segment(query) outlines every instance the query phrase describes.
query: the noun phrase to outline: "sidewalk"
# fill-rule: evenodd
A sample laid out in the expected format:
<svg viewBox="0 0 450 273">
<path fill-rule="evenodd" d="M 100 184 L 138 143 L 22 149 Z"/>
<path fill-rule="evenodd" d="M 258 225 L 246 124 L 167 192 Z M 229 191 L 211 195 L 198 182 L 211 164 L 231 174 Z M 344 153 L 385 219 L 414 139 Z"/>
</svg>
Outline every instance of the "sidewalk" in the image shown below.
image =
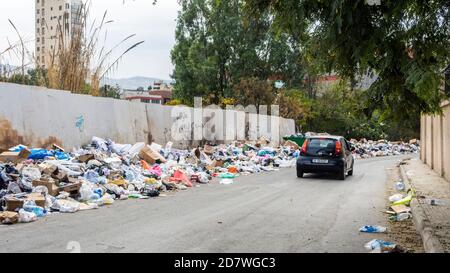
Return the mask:
<svg viewBox="0 0 450 273">
<path fill-rule="evenodd" d="M 414 199 L 411 203 L 411 207 L 416 228 L 421 235 L 424 246 L 426 252 L 443 252 L 450 253 L 450 182 L 445 180 L 418 159 L 406 160 L 400 167 L 403 180 L 413 188 L 416 192 L 417 199 Z M 426 201 L 430 199 L 438 199 L 444 201 L 446 205 L 431 205 Z"/>
</svg>

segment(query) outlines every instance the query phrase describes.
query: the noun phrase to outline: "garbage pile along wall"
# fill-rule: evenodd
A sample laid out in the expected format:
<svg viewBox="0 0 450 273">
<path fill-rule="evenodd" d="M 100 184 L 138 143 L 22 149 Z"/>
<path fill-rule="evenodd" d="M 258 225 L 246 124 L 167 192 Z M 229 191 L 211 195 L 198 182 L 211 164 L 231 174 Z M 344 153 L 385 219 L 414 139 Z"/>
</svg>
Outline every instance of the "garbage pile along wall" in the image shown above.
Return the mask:
<svg viewBox="0 0 450 273">
<path fill-rule="evenodd" d="M 143 142 L 132 144 L 120 144 L 94 136 L 90 144 L 69 153 L 57 145 L 53 145 L 53 149 L 31 148 L 21 145 L 14 146 L 0 155 L 0 223 L 7 224 L 32 222 L 51 213 L 70 213 L 97 208 L 104 205 L 110 205 L 119 200 L 134 199 L 146 199 L 159 196 L 170 191 L 185 190 L 199 184 L 209 183 L 215 176 L 220 180 L 220 184 L 232 184 L 236 176 L 253 173 L 275 171 L 281 168 L 294 166 L 300 151 L 290 146 L 271 147 L 266 139 L 262 138 L 256 142 L 235 142 L 229 145 L 208 146 L 191 150 L 181 150 L 173 148 L 173 143 L 168 142 L 164 147 L 155 143 L 148 145 Z"/>
<path fill-rule="evenodd" d="M 58 143 L 62 148 L 70 149 L 89 142 L 92 136 L 112 139 L 121 143 L 133 143 L 141 141 L 161 143 L 172 141 L 174 147 L 180 148 L 196 147 L 200 141 L 175 141 L 172 136 L 172 126 L 175 120 L 171 115 L 174 107 L 148 103 L 132 102 L 108 98 L 94 97 L 87 95 L 73 94 L 67 91 L 55 90 L 38 87 L 6 83 L 0 83 L 0 136 L 0 151 L 5 150 L 19 143 L 35 147 L 44 147 L 53 143 Z M 274 121 L 279 123 L 279 140 L 282 136 L 295 133 L 295 124 L 293 120 L 273 116 Z M 214 134 L 219 136 L 231 132 L 238 132 L 238 123 L 225 130 L 220 126 L 216 126 Z M 238 111 L 232 111 L 218 110 L 225 117 Z M 268 116 L 260 115 L 254 115 L 260 120 L 266 120 Z M 262 130 L 260 136 L 274 137 Z M 213 136 L 209 135 L 204 138 L 210 140 Z M 193 108 L 187 108 L 193 115 Z M 218 137 L 218 143 L 224 142 Z M 228 126 L 231 122 L 223 122 Z M 207 123 L 203 119 L 203 126 Z"/>
<path fill-rule="evenodd" d="M 377 141 L 362 139 L 358 141 L 352 138 L 350 141 L 356 149 L 353 154 L 354 154 L 355 158 L 366 158 L 384 156 L 400 155 L 405 154 L 416 153 L 414 154 L 420 153 L 420 141 L 416 139 L 413 139 L 408 142 L 404 142 L 398 141 L 394 142 L 383 140 L 379 140 Z"/>
</svg>

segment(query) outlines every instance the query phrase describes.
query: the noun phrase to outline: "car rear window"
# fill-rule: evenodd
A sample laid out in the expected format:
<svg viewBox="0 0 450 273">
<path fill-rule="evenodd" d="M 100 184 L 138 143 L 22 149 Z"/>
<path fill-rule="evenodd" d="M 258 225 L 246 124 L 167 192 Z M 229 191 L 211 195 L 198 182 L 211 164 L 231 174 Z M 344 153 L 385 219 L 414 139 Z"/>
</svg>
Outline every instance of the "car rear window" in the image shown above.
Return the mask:
<svg viewBox="0 0 450 273">
<path fill-rule="evenodd" d="M 320 138 L 314 138 L 309 140 L 307 148 L 307 152 L 309 155 L 320 156 L 329 156 L 334 154 L 335 150 L 335 144 L 336 140 L 334 139 Z"/>
</svg>

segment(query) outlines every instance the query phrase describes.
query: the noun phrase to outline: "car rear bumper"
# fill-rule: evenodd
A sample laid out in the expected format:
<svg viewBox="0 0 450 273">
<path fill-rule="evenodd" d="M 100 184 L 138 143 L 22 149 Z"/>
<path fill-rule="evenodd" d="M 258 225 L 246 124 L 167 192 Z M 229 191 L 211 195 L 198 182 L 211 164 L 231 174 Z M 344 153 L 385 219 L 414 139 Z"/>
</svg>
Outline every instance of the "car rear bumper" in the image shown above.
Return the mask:
<svg viewBox="0 0 450 273">
<path fill-rule="evenodd" d="M 328 159 L 328 163 L 313 163 L 312 160 L 316 158 L 310 157 L 300 157 L 297 162 L 297 170 L 301 171 L 304 173 L 311 173 L 334 172 L 340 172 L 344 166 L 345 159 L 341 158 L 325 158 Z"/>
</svg>

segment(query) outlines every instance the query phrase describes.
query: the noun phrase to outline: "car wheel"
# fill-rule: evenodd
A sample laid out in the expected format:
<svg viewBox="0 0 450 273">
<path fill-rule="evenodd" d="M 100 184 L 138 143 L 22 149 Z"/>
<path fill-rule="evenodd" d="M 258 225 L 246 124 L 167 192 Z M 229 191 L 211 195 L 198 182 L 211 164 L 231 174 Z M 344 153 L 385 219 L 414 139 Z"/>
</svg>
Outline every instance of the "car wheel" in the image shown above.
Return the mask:
<svg viewBox="0 0 450 273">
<path fill-rule="evenodd" d="M 348 176 L 352 176 L 353 174 L 353 166 L 352 168 L 349 172 L 348 170 Z"/>
<path fill-rule="evenodd" d="M 299 178 L 303 178 L 304 173 L 300 170 L 297 169 L 297 177 Z"/>
<path fill-rule="evenodd" d="M 343 168 L 342 169 L 338 175 L 338 179 L 341 180 L 345 180 L 346 174 L 346 169 L 345 167 Z"/>
<path fill-rule="evenodd" d="M 353 175 L 354 163 L 353 163 L 350 171 L 348 171 L 348 175 L 351 176 Z"/>
</svg>

